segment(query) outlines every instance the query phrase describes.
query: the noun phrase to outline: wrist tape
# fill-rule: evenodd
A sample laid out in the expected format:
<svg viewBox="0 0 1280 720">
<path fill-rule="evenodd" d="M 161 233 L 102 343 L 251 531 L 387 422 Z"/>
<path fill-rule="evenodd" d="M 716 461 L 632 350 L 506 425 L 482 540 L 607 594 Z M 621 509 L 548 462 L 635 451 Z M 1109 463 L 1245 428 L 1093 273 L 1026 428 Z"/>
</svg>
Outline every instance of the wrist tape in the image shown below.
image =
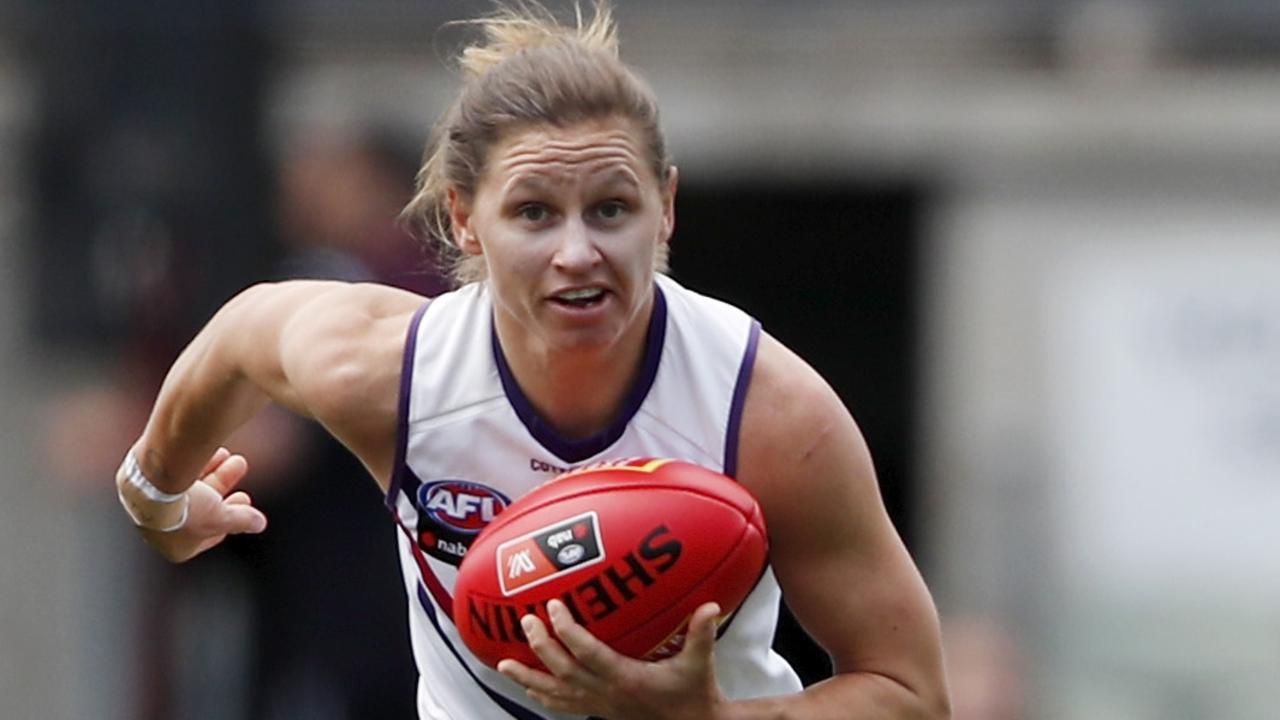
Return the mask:
<svg viewBox="0 0 1280 720">
<path fill-rule="evenodd" d="M 120 501 L 126 512 L 137 526 L 162 532 L 172 532 L 184 527 L 188 516 L 189 500 L 186 492 L 174 494 L 162 491 L 149 481 L 141 469 L 132 448 L 127 454 L 118 472 L 117 485 L 117 493 Z M 167 527 L 156 527 L 150 523 L 153 519 L 138 511 L 145 509 L 138 506 L 145 504 L 139 499 L 126 497 L 126 487 L 138 492 L 150 503 L 156 505 L 170 505 L 180 502 L 184 503 L 180 515 L 176 522 Z"/>
</svg>

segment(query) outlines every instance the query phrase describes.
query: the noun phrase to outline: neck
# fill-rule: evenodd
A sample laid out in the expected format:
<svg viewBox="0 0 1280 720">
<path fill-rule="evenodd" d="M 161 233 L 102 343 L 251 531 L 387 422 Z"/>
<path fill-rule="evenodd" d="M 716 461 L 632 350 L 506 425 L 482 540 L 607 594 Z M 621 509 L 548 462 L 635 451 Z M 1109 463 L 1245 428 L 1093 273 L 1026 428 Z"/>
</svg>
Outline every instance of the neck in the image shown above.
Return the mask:
<svg viewBox="0 0 1280 720">
<path fill-rule="evenodd" d="M 496 327 L 503 354 L 520 389 L 542 419 L 564 437 L 573 440 L 592 436 L 606 429 L 619 415 L 643 367 L 653 304 L 651 299 L 646 309 L 639 313 L 636 320 L 616 342 L 602 348 L 551 348 L 541 343 L 520 340 L 525 336 L 517 332 L 504 332 L 504 322 L 499 318 Z"/>
</svg>

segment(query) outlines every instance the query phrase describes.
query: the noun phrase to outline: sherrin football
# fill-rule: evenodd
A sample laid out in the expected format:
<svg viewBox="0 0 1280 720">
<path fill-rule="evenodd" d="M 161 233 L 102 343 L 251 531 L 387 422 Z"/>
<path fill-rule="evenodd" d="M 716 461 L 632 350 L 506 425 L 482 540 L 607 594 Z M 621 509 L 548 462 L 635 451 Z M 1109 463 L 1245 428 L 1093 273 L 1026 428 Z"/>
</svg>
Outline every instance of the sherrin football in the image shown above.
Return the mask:
<svg viewBox="0 0 1280 720">
<path fill-rule="evenodd" d="M 533 613 L 547 621 L 545 602 L 556 597 L 563 601 L 579 623 L 617 651 L 632 657 L 654 660 L 679 652 L 689 616 L 704 602 L 718 602 L 724 615 L 734 611 L 758 581 L 765 567 L 768 544 L 762 512 L 752 495 L 731 478 L 694 464 L 666 459 L 641 459 L 571 471 L 517 499 L 477 536 L 460 566 L 454 591 L 454 622 L 466 646 L 490 667 L 509 657 L 533 667 L 543 666 L 529 647 L 520 626 L 520 617 Z"/>
</svg>

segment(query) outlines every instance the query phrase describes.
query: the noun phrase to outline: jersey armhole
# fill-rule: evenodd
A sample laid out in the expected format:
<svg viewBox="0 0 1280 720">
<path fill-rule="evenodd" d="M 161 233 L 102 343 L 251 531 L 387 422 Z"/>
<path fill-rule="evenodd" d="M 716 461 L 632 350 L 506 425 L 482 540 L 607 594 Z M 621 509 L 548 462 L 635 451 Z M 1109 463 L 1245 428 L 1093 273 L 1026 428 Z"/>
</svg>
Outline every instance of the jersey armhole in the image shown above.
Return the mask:
<svg viewBox="0 0 1280 720">
<path fill-rule="evenodd" d="M 723 462 L 724 474 L 736 480 L 740 431 L 746 396 L 750 383 L 755 362 L 761 328 L 760 321 L 752 319 L 745 350 L 738 372 L 731 403 L 725 438 L 725 450 Z"/>
<path fill-rule="evenodd" d="M 410 418 L 409 419 L 412 382 L 416 356 L 416 345 L 421 321 L 430 303 L 429 298 L 415 313 L 408 327 L 403 359 L 398 402 L 396 447 L 392 474 L 385 501 L 392 512 L 396 514 L 396 499 L 402 485 L 406 471 L 406 459 Z"/>
</svg>

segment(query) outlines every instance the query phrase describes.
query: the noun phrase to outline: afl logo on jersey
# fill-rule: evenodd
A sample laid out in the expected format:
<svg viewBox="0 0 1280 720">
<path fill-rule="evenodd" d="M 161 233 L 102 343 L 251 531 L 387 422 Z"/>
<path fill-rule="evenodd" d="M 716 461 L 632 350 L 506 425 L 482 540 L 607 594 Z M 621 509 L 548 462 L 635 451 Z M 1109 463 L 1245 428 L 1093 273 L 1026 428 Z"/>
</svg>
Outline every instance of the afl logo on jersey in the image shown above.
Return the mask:
<svg viewBox="0 0 1280 720">
<path fill-rule="evenodd" d="M 427 483 L 419 487 L 417 500 L 420 508 L 436 525 L 469 535 L 476 534 L 491 522 L 509 503 L 508 499 L 493 489 L 483 485 L 458 479 L 448 479 Z"/>
<path fill-rule="evenodd" d="M 494 489 L 478 483 L 457 479 L 443 479 L 425 483 L 418 488 L 415 498 L 418 510 L 418 545 L 426 554 L 452 565 L 458 565 L 477 534 L 511 503 L 509 499 Z"/>
</svg>

